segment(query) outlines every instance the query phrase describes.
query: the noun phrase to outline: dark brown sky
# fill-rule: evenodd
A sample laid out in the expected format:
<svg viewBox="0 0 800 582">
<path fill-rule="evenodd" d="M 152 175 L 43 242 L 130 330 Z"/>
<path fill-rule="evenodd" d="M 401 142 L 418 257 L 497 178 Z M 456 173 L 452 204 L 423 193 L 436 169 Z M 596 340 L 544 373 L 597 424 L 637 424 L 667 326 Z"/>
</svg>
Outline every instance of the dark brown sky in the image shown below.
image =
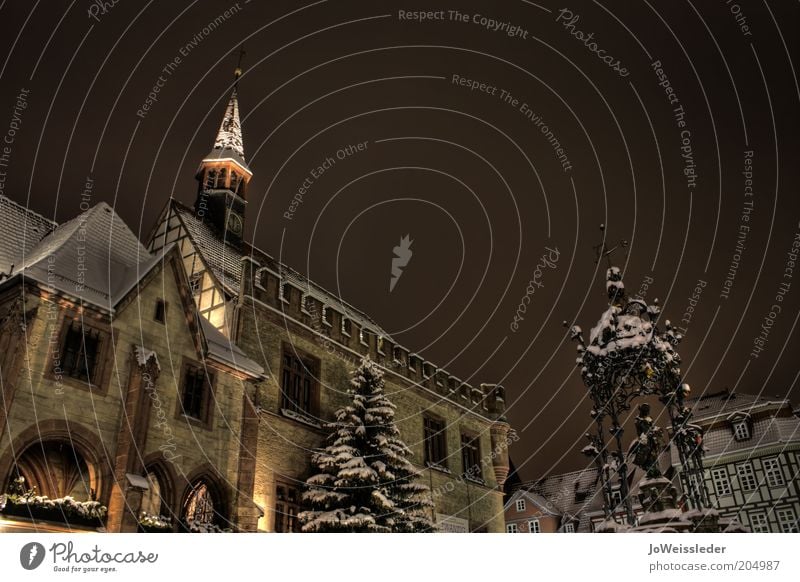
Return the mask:
<svg viewBox="0 0 800 582">
<path fill-rule="evenodd" d="M 0 129 L 6 136 L 20 90 L 30 91 L 12 143 L 2 192 L 59 221 L 77 215 L 87 175 L 94 180 L 93 199 L 110 203 L 144 239 L 169 194 L 189 204 L 195 199 L 194 169 L 210 147 L 229 91 L 238 45 L 244 42 L 247 53 L 240 92 L 248 160 L 255 174 L 249 191 L 248 232 L 256 243 L 370 313 L 403 343 L 471 383 L 502 382 L 510 395 L 509 418 L 522 437 L 511 452 L 525 479 L 579 467 L 589 409 L 562 319 L 592 327 L 604 306 L 603 267 L 595 266 L 592 248 L 600 239 L 599 223 L 606 223 L 609 240 L 630 240 L 629 255 L 616 254 L 631 292 L 652 277 L 646 298 L 659 297 L 667 317 L 680 323 L 698 280 L 706 282 L 682 345 L 685 377 L 697 394 L 735 386 L 738 391 L 797 397 L 800 266 L 792 279 L 784 278 L 788 250 L 800 227 L 797 64 L 800 5 L 794 2 L 652 1 L 631 3 L 571 2 L 572 29 L 557 21 L 562 4 L 523 1 L 438 3 L 201 1 L 190 3 L 120 1 L 103 15 L 88 1 L 1 2 Z M 315 181 L 291 221 L 282 217 L 301 182 L 324 160 L 348 145 L 364 142 L 367 149 L 338 161 Z M 509 326 L 546 247 L 558 249 L 558 263 L 544 269 L 528 310 L 515 333 Z M 393 292 L 389 293 L 392 248 L 409 233 L 414 254 Z M 758 358 L 749 355 L 782 282 L 791 283 Z M 563 147 L 572 169 L 565 172 L 541 127 L 524 117 L 524 102 Z M 742 224 L 749 228 L 728 299 L 721 297 Z M 444 10 L 445 19 L 420 23 L 399 18 L 399 10 L 420 10 Z M 476 14 L 521 28 L 514 38 L 472 21 Z M 495 95 L 453 84 L 453 74 L 498 88 Z M 746 152 L 752 151 L 753 197 L 745 197 L 743 172 Z M 652 64 L 659 60 L 679 103 L 671 105 Z M 163 87 L 146 115 L 136 116 L 161 74 Z M 625 77 L 599 59 L 593 47 L 620 61 Z M 203 28 L 233 6 L 233 13 L 213 30 Z M 569 32 L 595 33 L 589 47 Z M 683 173 L 688 164 L 697 173 L 693 188 Z M 672 110 L 680 104 L 685 112 L 682 129 Z M 501 100 L 502 88 L 519 100 L 515 105 Z M 748 222 L 741 217 L 747 200 L 754 202 Z M 468 23 L 450 18 L 449 9 L 467 15 Z M 681 157 L 681 145 L 691 145 L 691 161 Z M 182 59 L 167 75 L 162 70 L 177 57 Z"/>
</svg>

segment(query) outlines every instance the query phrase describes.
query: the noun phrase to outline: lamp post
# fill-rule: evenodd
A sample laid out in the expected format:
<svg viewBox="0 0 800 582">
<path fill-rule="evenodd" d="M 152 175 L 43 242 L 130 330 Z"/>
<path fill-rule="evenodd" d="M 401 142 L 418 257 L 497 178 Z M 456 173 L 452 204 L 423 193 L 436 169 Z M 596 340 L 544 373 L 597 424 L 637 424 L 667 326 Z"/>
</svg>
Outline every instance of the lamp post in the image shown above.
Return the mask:
<svg viewBox="0 0 800 582">
<path fill-rule="evenodd" d="M 657 300 L 652 304 L 627 296 L 620 269 L 609 264 L 605 281 L 609 304 L 586 339 L 580 326 L 571 326 L 570 336 L 577 344 L 577 364 L 593 405 L 591 414 L 596 424 L 596 435 L 587 435 L 591 443 L 582 451 L 596 460 L 602 471 L 606 519 L 615 518 L 616 508 L 613 499 L 613 488 L 618 485 L 622 501 L 625 520 L 630 527 L 637 524 L 630 497 L 628 459 L 632 456 L 632 462 L 646 472 L 639 484 L 641 501 L 645 514 L 639 523 L 656 520 L 655 514 L 668 515 L 667 523 L 680 516 L 675 490 L 670 481 L 662 475 L 658 460 L 672 445 L 677 448 L 682 467 L 681 479 L 692 509 L 702 510 L 709 507 L 708 495 L 703 484 L 702 429 L 691 423 L 691 411 L 684 403 L 690 387 L 682 381 L 679 355 L 675 349 L 682 337 L 667 321 L 659 328 L 660 311 Z M 650 417 L 650 403 L 640 403 L 635 424 L 638 436 L 629 449 L 624 448 L 624 414 L 631 409 L 634 400 L 653 395 L 664 407 L 670 420 L 671 439 L 665 439 L 662 431 Z M 597 258 L 609 256 L 603 244 Z"/>
</svg>

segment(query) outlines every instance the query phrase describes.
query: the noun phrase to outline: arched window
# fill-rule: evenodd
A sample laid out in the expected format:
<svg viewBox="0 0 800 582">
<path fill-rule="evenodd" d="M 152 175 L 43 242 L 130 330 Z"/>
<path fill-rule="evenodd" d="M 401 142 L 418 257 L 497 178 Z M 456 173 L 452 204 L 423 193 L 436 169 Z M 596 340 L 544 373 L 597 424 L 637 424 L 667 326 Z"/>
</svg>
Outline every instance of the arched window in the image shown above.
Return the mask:
<svg viewBox="0 0 800 582">
<path fill-rule="evenodd" d="M 35 495 L 42 495 L 54 499 L 69 496 L 79 501 L 93 500 L 96 496 L 98 488 L 95 469 L 89 466 L 82 455 L 67 441 L 51 440 L 34 444 L 27 448 L 17 459 L 16 465 L 10 476 L 12 481 L 23 476 L 25 490 L 35 489 Z"/>
<path fill-rule="evenodd" d="M 225 168 L 221 168 L 219 171 L 217 181 L 217 188 L 220 189 L 225 188 L 226 186 L 227 173 Z"/>
<path fill-rule="evenodd" d="M 164 489 L 158 476 L 155 471 L 148 471 L 146 477 L 150 488 L 144 493 L 141 505 L 141 512 L 151 515 L 162 515 L 167 513 L 161 509 L 166 506 L 164 495 Z"/>
<path fill-rule="evenodd" d="M 211 523 L 215 522 L 215 504 L 212 493 L 205 481 L 202 480 L 197 482 L 188 494 L 184 507 L 184 518 L 187 522 L 192 521 L 200 523 Z"/>
</svg>

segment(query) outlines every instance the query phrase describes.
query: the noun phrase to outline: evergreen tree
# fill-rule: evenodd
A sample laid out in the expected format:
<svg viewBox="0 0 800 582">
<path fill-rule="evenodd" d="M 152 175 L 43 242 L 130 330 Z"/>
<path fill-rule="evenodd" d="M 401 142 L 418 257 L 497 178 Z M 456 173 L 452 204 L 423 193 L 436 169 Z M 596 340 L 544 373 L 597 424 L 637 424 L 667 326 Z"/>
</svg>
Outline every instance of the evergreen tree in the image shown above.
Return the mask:
<svg viewBox="0 0 800 582">
<path fill-rule="evenodd" d="M 431 500 L 428 487 L 416 481 L 419 475 L 408 458 L 412 453 L 401 439 L 394 421 L 395 407 L 385 395 L 383 374 L 376 364 L 365 358 L 351 374 L 352 403 L 336 412 L 336 421 L 328 425 L 332 432 L 329 445 L 312 456 L 312 463 L 318 472 L 307 480 L 308 489 L 302 497 L 310 509 L 298 515 L 304 532 L 424 532 L 436 529 L 430 517 Z"/>
</svg>

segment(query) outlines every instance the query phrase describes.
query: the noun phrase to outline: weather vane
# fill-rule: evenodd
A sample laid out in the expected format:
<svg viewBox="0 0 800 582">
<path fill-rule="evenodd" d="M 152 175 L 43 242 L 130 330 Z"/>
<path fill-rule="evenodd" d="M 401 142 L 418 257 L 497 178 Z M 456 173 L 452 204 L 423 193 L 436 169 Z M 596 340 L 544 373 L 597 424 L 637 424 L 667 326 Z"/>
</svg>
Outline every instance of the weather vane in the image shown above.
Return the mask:
<svg viewBox="0 0 800 582">
<path fill-rule="evenodd" d="M 604 256 L 606 259 L 609 267 L 611 267 L 611 256 L 618 248 L 627 249 L 628 241 L 623 239 L 615 246 L 609 249 L 606 244 L 604 236 L 603 241 L 599 244 L 593 247 L 596 255 L 595 264 L 597 264 Z M 605 230 L 605 224 L 601 224 L 600 229 L 603 233 Z"/>
<path fill-rule="evenodd" d="M 238 61 L 234 74 L 237 83 L 242 74 L 242 65 L 243 59 L 246 54 L 245 49 L 244 51 L 243 46 L 240 46 Z"/>
</svg>

